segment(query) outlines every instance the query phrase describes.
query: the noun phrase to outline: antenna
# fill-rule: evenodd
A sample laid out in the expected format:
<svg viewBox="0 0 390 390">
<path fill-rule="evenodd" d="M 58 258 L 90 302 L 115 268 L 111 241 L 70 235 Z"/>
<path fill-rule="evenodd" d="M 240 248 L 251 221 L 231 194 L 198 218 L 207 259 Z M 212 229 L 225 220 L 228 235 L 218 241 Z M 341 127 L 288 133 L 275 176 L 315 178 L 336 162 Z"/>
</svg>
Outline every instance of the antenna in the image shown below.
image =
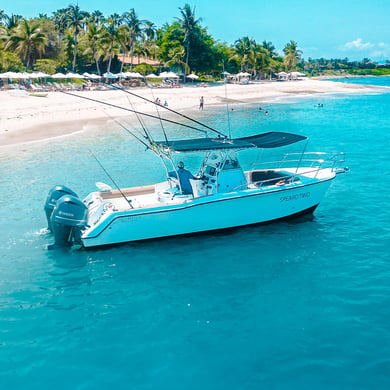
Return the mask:
<svg viewBox="0 0 390 390">
<path fill-rule="evenodd" d="M 230 116 L 229 109 L 229 105 L 227 95 L 227 79 L 224 65 L 224 60 L 222 60 L 223 72 L 225 80 L 224 84 L 225 86 L 225 97 L 227 114 L 228 132 L 229 139 L 232 139 L 231 131 Z"/>
</svg>

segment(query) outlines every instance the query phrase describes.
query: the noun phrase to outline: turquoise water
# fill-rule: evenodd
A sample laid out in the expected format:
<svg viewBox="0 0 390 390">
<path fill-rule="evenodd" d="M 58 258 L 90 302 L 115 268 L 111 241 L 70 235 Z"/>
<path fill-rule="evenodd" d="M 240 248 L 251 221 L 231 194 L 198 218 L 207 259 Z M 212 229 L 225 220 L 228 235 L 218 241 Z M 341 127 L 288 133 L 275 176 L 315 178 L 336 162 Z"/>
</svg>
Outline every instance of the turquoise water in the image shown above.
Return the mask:
<svg viewBox="0 0 390 390">
<path fill-rule="evenodd" d="M 382 86 L 390 87 L 390 76 L 366 76 L 364 77 L 357 77 L 359 78 L 353 77 L 337 78 L 333 79 L 331 78 L 327 80 L 348 83 L 365 85 Z"/>
<path fill-rule="evenodd" d="M 53 240 L 39 233 L 46 223 L 42 208 L 48 191 L 54 184 L 66 184 L 82 196 L 93 190 L 96 181 L 110 182 L 88 151 L 94 152 L 119 185 L 145 184 L 162 178 L 163 170 L 155 167 L 156 160 L 121 130 L 61 139 L 0 152 L 0 389 L 9 389 L 232 389 L 390 389 L 390 272 L 389 253 L 390 231 L 389 163 L 390 147 L 389 92 L 376 94 L 314 96 L 260 104 L 271 113 L 267 116 L 258 112 L 257 106 L 234 106 L 229 115 L 231 127 L 236 135 L 275 130 L 297 132 L 310 136 L 315 150 L 346 152 L 350 173 L 337 177 L 313 218 L 237 229 L 232 231 L 138 243 L 87 251 L 46 251 L 46 245 Z M 226 110 L 206 107 L 201 120 L 226 131 Z M 381 78 L 381 85 L 390 86 L 389 78 Z"/>
</svg>

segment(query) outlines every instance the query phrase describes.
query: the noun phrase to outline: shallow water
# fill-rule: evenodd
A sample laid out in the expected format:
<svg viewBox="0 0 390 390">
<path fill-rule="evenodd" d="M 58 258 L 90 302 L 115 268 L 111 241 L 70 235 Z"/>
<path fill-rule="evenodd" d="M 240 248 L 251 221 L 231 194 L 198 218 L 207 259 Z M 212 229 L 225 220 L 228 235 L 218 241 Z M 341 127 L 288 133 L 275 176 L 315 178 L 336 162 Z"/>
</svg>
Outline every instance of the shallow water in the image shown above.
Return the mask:
<svg viewBox="0 0 390 390">
<path fill-rule="evenodd" d="M 314 150 L 346 152 L 350 173 L 337 177 L 313 218 L 237 229 L 231 231 L 129 244 L 95 250 L 47 251 L 46 246 L 53 239 L 38 233 L 46 224 L 43 207 L 48 190 L 55 184 L 65 184 L 83 196 L 94 189 L 94 182 L 109 180 L 92 156 L 92 151 L 120 186 L 144 184 L 163 178 L 164 172 L 154 157 L 147 153 L 122 130 L 66 138 L 0 153 L 0 385 L 2 389 L 105 389 L 109 387 L 121 389 L 387 389 L 390 385 L 390 270 L 388 248 L 390 237 L 389 157 L 390 147 L 389 93 L 362 95 L 329 95 L 262 103 L 263 112 L 258 112 L 258 105 L 234 105 L 229 113 L 230 126 L 236 136 L 272 130 L 296 132 L 310 136 Z M 201 120 L 226 132 L 226 109 L 206 107 Z M 194 166 L 198 158 L 190 156 L 187 163 Z M 382 78 L 382 85 L 388 85 L 388 78 Z"/>
</svg>

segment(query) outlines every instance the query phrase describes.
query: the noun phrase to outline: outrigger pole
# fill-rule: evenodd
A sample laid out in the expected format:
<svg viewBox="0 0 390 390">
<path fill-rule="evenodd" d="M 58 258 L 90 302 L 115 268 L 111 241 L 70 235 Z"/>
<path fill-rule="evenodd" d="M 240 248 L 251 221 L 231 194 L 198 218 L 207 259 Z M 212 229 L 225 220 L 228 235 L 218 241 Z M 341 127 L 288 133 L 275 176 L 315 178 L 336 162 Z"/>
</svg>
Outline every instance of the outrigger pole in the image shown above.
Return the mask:
<svg viewBox="0 0 390 390">
<path fill-rule="evenodd" d="M 114 89 L 123 91 L 124 92 L 131 95 L 161 107 L 167 110 L 185 118 L 194 122 L 216 133 L 221 136 L 225 137 L 227 136 L 223 133 L 205 124 L 185 115 L 170 108 L 166 106 L 160 105 L 151 100 L 139 95 L 124 89 L 123 88 L 108 84 L 104 84 Z"/>
<path fill-rule="evenodd" d="M 64 91 L 60 91 L 61 93 L 91 101 L 109 106 L 120 109 L 128 111 L 136 114 L 158 119 L 171 123 L 188 128 L 207 134 L 207 131 L 188 125 L 178 122 L 164 118 L 159 117 L 154 115 L 141 112 L 120 106 L 114 104 L 83 96 Z M 223 135 L 222 133 L 219 134 Z"/>
<path fill-rule="evenodd" d="M 131 135 L 142 144 L 147 148 L 145 149 L 150 149 L 150 146 L 152 141 L 150 137 L 148 135 L 147 139 L 149 142 L 149 144 L 147 143 L 133 132 L 126 127 L 116 119 L 107 113 L 106 114 L 109 118 L 115 122 L 120 126 L 127 132 Z M 145 129 L 145 133 L 147 134 L 146 131 Z"/>
</svg>

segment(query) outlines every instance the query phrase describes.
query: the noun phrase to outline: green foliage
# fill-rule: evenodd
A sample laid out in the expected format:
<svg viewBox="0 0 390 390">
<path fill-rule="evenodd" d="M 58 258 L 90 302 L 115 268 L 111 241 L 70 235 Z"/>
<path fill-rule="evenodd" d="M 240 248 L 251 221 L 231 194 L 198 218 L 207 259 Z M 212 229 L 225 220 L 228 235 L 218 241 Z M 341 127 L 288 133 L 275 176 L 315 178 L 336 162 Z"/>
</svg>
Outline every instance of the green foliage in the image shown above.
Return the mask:
<svg viewBox="0 0 390 390">
<path fill-rule="evenodd" d="M 347 73 L 354 75 L 365 75 L 369 76 L 370 75 L 375 76 L 379 76 L 390 75 L 390 69 L 388 68 L 378 68 L 374 69 L 352 69 Z"/>
<path fill-rule="evenodd" d="M 348 58 L 340 59 L 332 59 L 328 60 L 323 58 L 315 59 L 308 58 L 308 59 L 304 64 L 304 70 L 308 75 L 313 76 L 323 75 L 330 76 L 362 75 L 386 75 L 390 74 L 390 63 L 388 62 L 384 65 L 381 66 L 374 62 L 366 58 L 361 61 L 349 61 Z"/>
<path fill-rule="evenodd" d="M 34 65 L 34 70 L 36 71 L 40 71 L 49 74 L 55 74 L 60 65 L 58 61 L 51 59 L 38 59 Z"/>
<path fill-rule="evenodd" d="M 202 25 L 202 19 L 195 16 L 195 7 L 186 4 L 178 9 L 178 14 L 172 23 L 167 23 L 158 29 L 153 22 L 140 19 L 133 8 L 122 14 L 113 14 L 107 17 L 97 10 L 91 13 L 81 10 L 78 5 L 71 5 L 53 12 L 51 17 L 44 14 L 32 19 L 25 19 L 19 15 L 7 15 L 0 9 L 0 67 L 1 71 L 14 70 L 24 70 L 24 66 L 17 56 L 22 60 L 27 68 L 33 67 L 49 74 L 54 69 L 61 71 L 72 69 L 80 71 L 92 71 L 101 74 L 107 71 L 117 72 L 128 66 L 118 60 L 124 58 L 142 57 L 158 60 L 165 66 L 182 73 L 194 72 L 205 79 L 219 79 L 223 70 L 233 74 L 242 71 L 249 71 L 254 78 L 268 78 L 274 73 L 282 71 L 303 70 L 307 75 L 338 74 L 389 74 L 390 63 L 380 66 L 366 57 L 359 62 L 346 59 L 323 59 L 302 61 L 302 54 L 296 42 L 290 41 L 283 49 L 283 55 L 279 56 L 273 43 L 265 40 L 261 43 L 250 37 L 239 38 L 233 46 L 216 41 Z M 145 64 L 141 64 L 133 69 L 145 74 L 157 70 Z"/>
<path fill-rule="evenodd" d="M 138 65 L 134 67 L 133 67 L 132 71 L 134 72 L 138 72 L 144 75 L 156 72 L 156 68 L 154 66 L 144 63 L 142 63 Z"/>
<path fill-rule="evenodd" d="M 283 50 L 285 54 L 284 61 L 286 66 L 286 70 L 291 71 L 295 70 L 297 65 L 301 59 L 302 51 L 298 49 L 298 44 L 294 41 L 291 40 L 288 44 L 286 44 Z"/>
<path fill-rule="evenodd" d="M 44 51 L 42 54 L 43 57 L 50 59 L 56 58 L 59 54 L 61 50 L 61 42 L 58 38 L 58 33 L 56 30 L 56 26 L 53 20 L 46 18 L 40 18 L 38 19 L 34 19 L 35 23 L 37 23 L 39 27 L 41 33 L 47 37 L 47 45 L 44 49 Z"/>
<path fill-rule="evenodd" d="M 157 39 L 156 43 L 159 48 L 158 58 L 164 63 L 165 63 L 171 60 L 171 52 L 178 49 L 183 48 L 182 42 L 184 38 L 184 35 L 180 28 L 180 24 L 177 22 L 170 24 L 165 24 L 161 29 L 157 31 Z"/>
<path fill-rule="evenodd" d="M 390 75 L 390 68 L 375 68 L 377 69 L 372 69 L 372 75 L 383 76 L 387 75 L 386 76 Z"/>
<path fill-rule="evenodd" d="M 22 19 L 18 22 L 17 26 L 9 30 L 9 34 L 6 40 L 5 50 L 14 51 L 17 53 L 25 64 L 28 70 L 35 61 L 44 51 L 48 43 L 47 35 L 40 29 L 40 23 L 35 20 L 28 20 Z"/>
<path fill-rule="evenodd" d="M 26 69 L 19 57 L 16 53 L 7 51 L 0 50 L 0 71 L 2 72 L 11 71 L 18 72 L 22 72 L 26 70 Z"/>
<path fill-rule="evenodd" d="M 209 72 L 216 71 L 218 67 L 222 68 L 221 64 L 223 56 L 223 51 L 221 45 L 218 45 L 211 35 L 208 34 L 206 29 L 196 25 L 196 33 L 191 34 L 191 38 L 187 38 L 183 29 L 179 22 L 175 22 L 171 24 L 165 24 L 157 33 L 158 56 L 162 62 L 169 66 L 173 66 L 187 73 L 191 70 L 197 72 Z M 183 42 L 187 39 L 189 42 Z"/>
</svg>

